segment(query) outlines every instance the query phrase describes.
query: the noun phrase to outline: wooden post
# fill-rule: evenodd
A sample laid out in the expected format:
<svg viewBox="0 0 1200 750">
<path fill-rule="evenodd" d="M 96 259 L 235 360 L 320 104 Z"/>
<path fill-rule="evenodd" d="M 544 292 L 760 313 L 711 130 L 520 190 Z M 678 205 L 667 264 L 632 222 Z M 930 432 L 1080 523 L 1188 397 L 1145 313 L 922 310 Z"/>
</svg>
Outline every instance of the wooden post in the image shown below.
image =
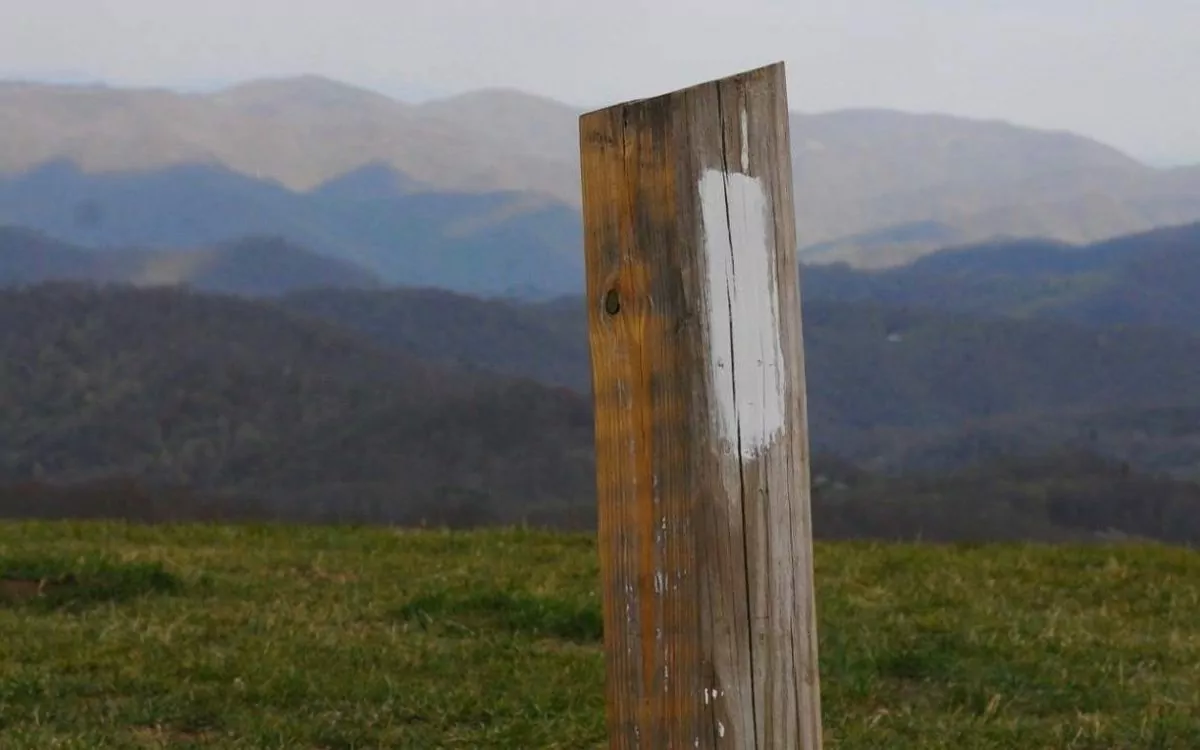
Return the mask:
<svg viewBox="0 0 1200 750">
<path fill-rule="evenodd" d="M 580 122 L 589 326 L 595 404 L 600 557 L 602 566 L 610 748 L 703 748 L 819 750 L 821 737 L 811 534 L 806 400 L 784 67 L 781 63 L 671 93 L 582 115 Z"/>
</svg>

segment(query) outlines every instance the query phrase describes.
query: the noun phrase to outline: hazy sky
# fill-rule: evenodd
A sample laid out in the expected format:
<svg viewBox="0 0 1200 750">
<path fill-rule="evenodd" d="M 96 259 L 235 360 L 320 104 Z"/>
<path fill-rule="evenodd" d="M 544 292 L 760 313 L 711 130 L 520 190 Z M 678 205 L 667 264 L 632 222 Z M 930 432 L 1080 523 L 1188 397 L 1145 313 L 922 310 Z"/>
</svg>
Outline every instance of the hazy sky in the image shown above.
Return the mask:
<svg viewBox="0 0 1200 750">
<path fill-rule="evenodd" d="M 91 77 L 117 84 L 202 85 L 265 76 L 316 73 L 402 95 L 451 92 L 489 86 L 515 87 L 582 105 L 601 105 L 659 93 L 782 59 L 787 62 L 792 107 L 807 111 L 872 106 L 1001 118 L 1024 124 L 1084 132 L 1147 159 L 1200 162 L 1200 0 L 707 0 L 152 0 L 0 0 L 0 77 Z"/>
</svg>

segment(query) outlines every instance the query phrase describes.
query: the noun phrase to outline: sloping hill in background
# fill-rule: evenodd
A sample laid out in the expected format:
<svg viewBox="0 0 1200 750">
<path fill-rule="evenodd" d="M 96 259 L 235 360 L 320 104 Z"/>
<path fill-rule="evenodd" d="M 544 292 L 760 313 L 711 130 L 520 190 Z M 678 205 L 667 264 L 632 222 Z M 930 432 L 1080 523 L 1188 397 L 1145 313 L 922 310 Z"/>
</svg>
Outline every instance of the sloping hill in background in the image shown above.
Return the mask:
<svg viewBox="0 0 1200 750">
<path fill-rule="evenodd" d="M 94 86 L 0 84 L 0 172 L 23 172 L 50 160 L 67 159 L 89 172 L 149 170 L 195 163 L 221 165 L 245 175 L 274 180 L 293 190 L 304 191 L 372 162 L 382 161 L 436 190 L 526 190 L 563 196 L 579 189 L 569 166 L 555 165 L 541 169 L 526 156 L 494 149 L 441 120 L 420 116 L 415 108 L 373 92 L 318 77 L 300 78 L 254 81 L 213 94 L 180 94 L 164 90 L 122 89 Z"/>
<path fill-rule="evenodd" d="M 0 286 L 69 279 L 151 286 L 173 285 L 279 299 L 267 302 L 180 292 L 53 285 L 0 293 L 0 483 L 33 479 L 80 481 L 116 475 L 302 510 L 307 518 L 353 507 L 390 520 L 590 518 L 593 512 L 588 352 L 582 305 L 576 110 L 514 91 L 483 91 L 415 107 L 319 78 L 256 82 L 213 94 L 0 84 L 0 221 L 33 229 L 0 229 Z M 837 266 L 807 268 L 804 279 L 813 447 L 873 470 L 953 472 L 968 464 L 1083 450 L 1119 461 L 1058 478 L 1026 477 L 1016 489 L 991 475 L 963 486 L 931 480 L 914 490 L 928 518 L 955 515 L 938 493 L 988 489 L 988 508 L 1082 515 L 1107 481 L 1125 482 L 1096 518 L 1140 518 L 1129 530 L 1169 528 L 1174 506 L 1143 503 L 1127 467 L 1200 477 L 1200 224 L 1111 239 L 1120 233 L 1200 219 L 1200 168 L 1155 170 L 1083 137 L 940 116 L 856 111 L 792 117 L 799 223 L 808 261 L 908 267 L 868 274 Z M 853 519 L 900 486 L 869 481 L 833 501 Z M 880 529 L 915 520 L 894 507 L 871 521 Z M 474 295 L 558 298 L 534 304 L 466 297 Z M 931 255 L 933 249 L 989 243 Z"/>
<path fill-rule="evenodd" d="M 1195 189 L 1200 186 L 1200 165 L 1176 168 L 1167 172 L 1167 177 L 1170 183 L 1177 187 L 1181 187 L 1188 190 Z"/>
<path fill-rule="evenodd" d="M 248 235 L 276 236 L 326 256 L 354 264 L 393 284 L 442 287 L 480 294 L 552 295 L 579 289 L 583 282 L 580 216 L 574 209 L 523 193 L 424 193 L 388 192 L 388 185 L 403 184 L 403 175 L 360 174 L 312 194 L 301 194 L 215 166 L 180 166 L 152 172 L 89 174 L 61 161 L 17 177 L 0 177 L 0 220 L 36 229 L 63 240 L 93 247 L 139 247 L 175 249 L 217 244 Z"/>
<path fill-rule="evenodd" d="M 155 520 L 228 518 L 462 525 L 525 522 L 590 528 L 595 519 L 591 402 L 576 392 L 446 364 L 447 360 L 473 361 L 471 334 L 495 338 L 500 331 L 473 325 L 478 316 L 522 321 L 483 356 L 503 362 L 499 345 L 521 338 L 533 345 L 582 322 L 562 321 L 578 300 L 515 309 L 511 302 L 468 302 L 437 292 L 335 292 L 321 309 L 319 292 L 297 294 L 284 302 L 306 310 L 307 318 L 270 303 L 172 290 L 94 289 L 54 283 L 0 294 L 0 412 L 0 514 L 48 517 L 99 516 Z M 1181 398 L 1195 395 L 1196 371 L 1182 372 L 1197 349 L 1184 338 L 1141 335 L 1140 350 L 1116 339 L 1136 360 L 1087 374 L 1106 355 L 1085 334 L 1032 322 L 975 323 L 836 305 L 811 309 L 813 436 L 818 451 L 830 445 L 877 468 L 910 472 L 899 480 L 868 473 L 818 454 L 815 509 L 824 535 L 938 539 L 1095 538 L 1112 530 L 1180 541 L 1199 540 L 1196 486 L 1149 478 L 1120 464 L 1076 457 L 1054 434 L 1039 435 L 1037 460 L 1029 461 L 1022 430 L 1057 429 L 1067 411 L 1045 411 L 1049 400 L 1078 408 L 1076 428 L 1092 432 L 1091 447 L 1128 448 L 1134 461 L 1178 473 L 1189 449 L 1195 469 L 1197 408 L 1145 408 L 1160 385 Z M 373 321 L 382 337 L 387 318 L 408 315 L 407 334 L 386 348 L 312 317 L 340 310 L 344 318 Z M 1033 341 L 1064 351 L 1043 361 L 1044 376 L 1029 359 L 995 365 L 1016 352 L 1045 353 Z M 895 390 L 870 390 L 873 376 L 860 377 L 864 359 Z M 429 364 L 398 350 L 420 346 L 442 362 Z M 1110 401 L 1132 404 L 1124 412 L 1084 413 Z M 948 339 L 941 359 L 929 356 L 934 337 Z M 965 381 L 996 371 L 977 393 Z M 1179 364 L 1162 368 L 1163 353 L 1173 346 Z M 454 343 L 434 345 L 440 331 Z M 910 474 L 936 467 L 937 477 Z M 883 334 L 903 329 L 900 343 Z M 873 425 L 842 424 L 859 417 Z"/>
<path fill-rule="evenodd" d="M 1184 414 L 1200 403 L 1200 362 L 1195 337 L 1200 334 L 1200 268 L 1200 226 L 1185 226 L 1124 238 L 1086 248 L 1037 241 L 937 253 L 903 269 L 869 273 L 834 267 L 807 268 L 803 276 L 815 445 L 821 449 L 879 468 L 946 467 L 998 455 L 1038 454 L 1063 445 L 1086 448 L 1165 471 L 1192 471 L 1197 464 L 1199 423 L 1191 428 L 1153 416 L 1174 407 Z M 80 250 L 23 230 L 0 231 L 0 283 L 27 283 L 49 278 L 183 285 L 258 296 L 284 294 L 281 303 L 295 314 L 318 317 L 372 339 L 379 345 L 454 368 L 522 377 L 587 393 L 590 379 L 584 312 L 578 296 L 535 304 L 484 300 L 438 289 L 378 289 L 367 274 L 320 259 L 277 240 L 253 239 L 186 253 Z"/>
<path fill-rule="evenodd" d="M 127 281 L 140 286 L 186 286 L 199 290 L 251 296 L 270 296 L 311 288 L 375 288 L 383 285 L 379 277 L 350 263 L 320 255 L 276 237 L 247 237 L 219 243 L 213 247 L 184 252 L 130 251 L 116 256 L 127 258 L 126 271 L 117 281 Z M 108 260 L 107 254 L 93 253 L 93 257 Z"/>
<path fill-rule="evenodd" d="M 187 286 L 198 290 L 257 296 L 276 295 L 308 288 L 374 288 L 382 285 L 378 277 L 351 264 L 318 255 L 280 239 L 268 237 L 247 237 L 193 250 L 87 249 L 53 239 L 41 233 L 16 227 L 0 227 L 0 286 L 28 285 L 46 281 L 69 281 L 130 284 L 136 286 Z"/>
<path fill-rule="evenodd" d="M 0 293 L 0 484 L 39 479 L 76 483 L 119 474 L 162 485 L 184 485 L 196 491 L 232 492 L 305 511 L 309 515 L 344 502 L 391 509 L 393 519 L 446 506 L 512 521 L 536 509 L 575 505 L 588 496 L 593 478 L 589 403 L 570 391 L 429 364 L 317 320 L 301 318 L 262 302 L 170 290 L 92 289 L 76 285 L 53 284 Z"/>
<path fill-rule="evenodd" d="M 0 172 L 18 175 L 55 160 L 67 160 L 87 173 L 147 171 L 198 164 L 219 167 L 297 191 L 308 191 L 367 167 L 386 167 L 403 176 L 391 185 L 402 192 L 517 192 L 552 199 L 572 213 L 580 200 L 576 108 L 505 89 L 482 91 L 416 106 L 328 80 L 310 77 L 253 82 L 211 95 L 85 87 L 0 84 Z M 1034 236 L 1082 243 L 1200 217 L 1200 181 L 1193 170 L 1155 170 L 1103 145 L 1075 135 L 1037 131 L 1001 123 L 875 110 L 859 110 L 817 114 L 793 114 L 792 133 L 800 241 L 818 262 L 846 259 L 867 266 L 892 266 L 948 244 Z M 54 226 L 0 213 L 0 218 L 55 232 Z M 909 231 L 914 225 L 939 227 L 927 238 Z M 561 252 L 579 253 L 578 229 Z M 292 240 L 318 247 L 316 239 L 288 235 Z M 418 240 L 401 233 L 394 241 Z"/>
<path fill-rule="evenodd" d="M 1200 406 L 1200 335 L 1171 330 L 1128 328 L 1106 330 L 1047 320 L 998 320 L 888 306 L 810 301 L 805 302 L 805 330 L 812 438 L 816 450 L 846 457 L 876 469 L 947 468 L 1007 455 L 1038 455 L 1061 447 L 1085 448 L 1118 458 L 1135 458 L 1156 469 L 1189 474 L 1200 472 L 1200 426 L 1164 422 L 1161 412 Z M 472 300 L 441 292 L 314 290 L 283 298 L 282 303 L 297 313 L 314 315 L 370 336 L 379 343 L 443 361 L 467 364 L 590 392 L 590 370 L 584 310 L 579 297 L 530 306 Z"/>
<path fill-rule="evenodd" d="M 579 131 L 578 119 L 581 111 L 548 98 L 532 95 L 513 89 L 484 89 L 424 103 L 414 109 L 418 115 L 459 130 L 489 147 L 510 153 L 565 162 L 578 169 Z M 579 200 L 564 193 L 563 199 Z"/>
<path fill-rule="evenodd" d="M 1152 407 L 1101 405 L 1043 413 L 1016 414 L 986 419 L 971 419 L 960 424 L 927 428 L 881 427 L 846 441 L 838 457 L 865 469 L 894 473 L 923 472 L 933 476 L 956 472 L 962 468 L 1002 461 L 1044 461 L 1066 450 L 1087 453 L 1131 466 L 1139 471 L 1200 481 L 1200 407 L 1193 402 Z"/>
<path fill-rule="evenodd" d="M 523 304 L 511 301 L 485 300 L 443 290 L 429 289 L 394 289 L 371 291 L 314 289 L 284 296 L 280 304 L 298 315 L 311 315 L 364 335 L 377 343 L 427 360 L 489 371 L 565 387 L 581 393 L 590 393 L 590 368 L 585 314 L 579 298 L 567 298 L 540 304 Z"/>
<path fill-rule="evenodd" d="M 1195 194 L 1188 206 L 1172 206 L 1138 198 L 1164 182 L 1162 174 L 1102 144 L 1071 134 L 1019 128 L 1005 123 L 967 120 L 939 115 L 911 115 L 875 109 L 793 117 L 792 130 L 797 209 L 803 245 L 826 242 L 821 254 L 827 258 L 857 248 L 857 235 L 890 231 L 919 222 L 935 222 L 955 230 L 955 241 L 970 242 L 995 236 L 1043 236 L 1072 241 L 1087 241 L 1172 221 L 1200 218 Z M 878 265 L 887 261 L 887 250 L 879 249 L 861 259 Z M 935 246 L 944 244 L 947 237 L 937 237 Z"/>
<path fill-rule="evenodd" d="M 805 299 L 812 301 L 869 302 L 1020 318 L 1040 317 L 1070 320 L 1097 326 L 1136 325 L 1200 330 L 1200 223 L 1164 228 L 1082 247 L 1047 241 L 997 243 L 933 253 L 905 267 L 869 273 L 842 266 L 808 267 L 802 274 Z"/>
</svg>

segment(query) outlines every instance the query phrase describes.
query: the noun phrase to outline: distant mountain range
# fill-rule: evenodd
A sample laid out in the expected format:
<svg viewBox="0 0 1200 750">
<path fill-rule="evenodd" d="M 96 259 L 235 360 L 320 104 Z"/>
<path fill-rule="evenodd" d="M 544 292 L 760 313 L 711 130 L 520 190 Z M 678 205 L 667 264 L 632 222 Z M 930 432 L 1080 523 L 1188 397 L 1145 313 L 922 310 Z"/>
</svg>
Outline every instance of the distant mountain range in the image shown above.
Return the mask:
<svg viewBox="0 0 1200 750">
<path fill-rule="evenodd" d="M 867 273 L 842 265 L 807 267 L 802 275 L 805 300 L 885 304 L 1016 318 L 1053 318 L 1104 327 L 1130 325 L 1185 329 L 1200 332 L 1200 223 L 1159 229 L 1083 246 L 1041 240 L 1002 242 L 936 252 L 903 267 Z"/>
<path fill-rule="evenodd" d="M 122 475 L 153 486 L 180 485 L 235 507 L 284 507 L 303 518 L 365 517 L 462 523 L 543 519 L 578 527 L 594 522 L 590 371 L 584 309 L 576 117 L 573 108 L 513 91 L 484 91 L 414 106 L 322 78 L 257 81 L 209 94 L 0 83 L 0 482 L 84 482 Z M 1200 168 L 1153 169 L 1105 146 L 1077 136 L 940 116 L 866 110 L 791 116 L 813 445 L 828 469 L 816 475 L 828 528 L 922 534 L 932 519 L 955 517 L 986 536 L 992 521 L 957 501 L 966 486 L 989 495 L 987 510 L 1011 519 L 1059 514 L 1052 526 L 1175 530 L 1197 539 L 1194 488 L 1128 481 L 1129 468 L 1200 479 Z M 1004 462 L 1063 453 L 1101 455 L 1115 464 L 1068 461 L 1027 473 Z M 1002 467 L 959 480 L 888 480 L 886 473 L 947 472 L 982 463 Z M 878 498 L 911 491 L 923 502 L 920 517 Z"/>
<path fill-rule="evenodd" d="M 1200 228 L 1200 224 L 1152 231 L 1086 247 L 1044 242 L 1021 242 L 938 252 L 902 269 L 868 272 L 841 266 L 809 266 L 802 273 L 815 446 L 879 469 L 940 468 L 1011 453 L 1036 455 L 1065 446 L 1084 447 L 1157 469 L 1200 475 L 1200 294 Z M 203 290 L 272 297 L 293 314 L 321 319 L 391 349 L 454 369 L 516 377 L 587 393 L 591 382 L 582 299 L 575 295 L 538 303 L 484 299 L 436 289 L 387 288 L 369 275 L 333 262 L 327 266 L 303 249 L 263 237 L 180 254 L 83 250 L 23 230 L 0 231 L 0 283 L 26 283 L 47 278 L 87 280 L 90 269 L 100 269 L 90 280 L 170 284 L 165 271 L 149 282 L 146 266 L 173 269 L 179 282 Z M 122 279 L 110 262 L 127 258 L 142 262 L 115 266 L 132 272 Z"/>
<path fill-rule="evenodd" d="M 25 225 L 88 245 L 190 247 L 224 241 L 244 234 L 273 234 L 331 256 L 353 261 L 391 283 L 428 284 L 479 293 L 504 293 L 529 283 L 532 294 L 568 293 L 579 289 L 581 247 L 576 109 L 515 91 L 490 90 L 414 106 L 326 79 L 307 78 L 257 81 L 208 94 L 66 85 L 0 84 L 0 222 Z M 959 118 L 858 109 L 824 114 L 793 113 L 791 125 L 799 237 L 807 260 L 873 267 L 895 266 L 942 247 L 1011 238 L 1038 238 L 1085 243 L 1165 225 L 1200 220 L 1200 168 L 1156 169 L 1084 137 Z"/>
<path fill-rule="evenodd" d="M 0 226 L 0 286 L 28 285 L 48 281 L 77 281 L 126 284 L 140 287 L 175 286 L 253 296 L 271 296 L 313 287 L 334 288 L 345 287 L 368 289 L 383 286 L 378 277 L 349 263 L 326 257 L 274 237 L 247 237 L 189 250 L 153 250 L 110 248 L 102 251 L 77 246 L 51 238 L 43 233 L 16 227 Z"/>
<path fill-rule="evenodd" d="M 403 510 L 406 522 L 444 515 L 463 502 L 513 520 L 540 507 L 577 506 L 592 484 L 590 405 L 577 393 L 510 378 L 433 364 L 394 348 L 379 347 L 351 331 L 259 301 L 168 289 L 95 288 L 53 282 L 0 294 L 0 485 L 23 481 L 82 482 L 118 476 L 203 492 L 228 493 L 304 511 L 309 518 L 383 504 Z"/>
<path fill-rule="evenodd" d="M 591 402 L 585 392 L 589 373 L 582 303 L 578 298 L 538 304 L 477 300 L 437 290 L 309 290 L 266 301 L 166 289 L 97 288 L 50 282 L 0 293 L 0 487 L 18 482 L 80 483 L 124 475 L 153 486 L 178 486 L 304 519 L 373 516 L 412 524 L 422 518 L 474 523 L 539 518 L 579 526 L 594 522 Z M 1045 320 L 1002 320 L 856 304 L 815 302 L 805 306 L 812 446 L 879 472 L 952 471 L 983 463 L 1085 451 L 1183 478 L 1200 476 L 1200 335 L 1157 329 L 1104 330 Z"/>
<path fill-rule="evenodd" d="M 116 475 L 284 505 L 308 518 L 339 509 L 390 508 L 388 518 L 554 519 L 574 526 L 591 522 L 590 368 L 584 302 L 575 295 L 537 302 L 479 298 L 441 289 L 391 288 L 371 274 L 273 237 L 255 237 L 183 251 L 85 249 L 29 230 L 7 228 L 0 235 L 0 376 L 0 483 L 33 479 L 76 482 Z M 1091 246 L 1025 242 L 942 251 L 898 270 L 863 271 L 841 266 L 807 267 L 802 274 L 812 444 L 817 453 L 882 473 L 950 472 L 982 463 L 1086 452 L 1180 478 L 1200 478 L 1200 294 L 1200 223 L 1125 237 Z M 101 282 L 105 290 L 62 281 Z"/>
<path fill-rule="evenodd" d="M 844 263 L 804 266 L 801 276 L 804 303 L 836 302 L 1019 319 L 1044 318 L 1105 328 L 1126 325 L 1200 331 L 1200 222 L 1135 234 L 1085 246 L 1042 240 L 1001 242 L 943 250 L 925 256 L 904 267 L 875 270 L 856 269 Z M 253 235 L 179 251 L 113 247 L 97 249 L 69 243 L 34 230 L 0 226 L 0 287 L 54 280 L 123 283 L 138 286 L 180 285 L 200 290 L 255 296 L 269 296 L 312 290 L 319 292 L 310 302 L 318 308 L 338 300 L 332 289 L 367 290 L 395 287 L 377 274 L 348 261 L 323 255 L 273 235 Z M 466 310 L 488 305 L 486 300 L 435 291 L 461 292 L 443 276 L 429 284 L 388 292 L 406 298 L 418 295 L 437 310 L 448 304 Z M 549 296 L 544 306 L 508 303 L 509 327 L 526 325 L 528 315 L 569 304 L 545 291 L 515 286 L 523 280 L 516 274 L 504 277 L 510 299 Z M 540 361 L 533 351 L 509 350 L 509 358 Z M 355 305 L 370 305 L 371 296 L 350 295 Z M 569 292 L 557 297 L 576 300 L 572 284 L 561 284 Z M 396 338 L 403 326 L 379 333 Z M 575 308 L 557 309 L 571 319 Z M 567 336 L 583 335 L 573 326 Z"/>
<path fill-rule="evenodd" d="M 216 165 L 180 165 L 147 172 L 85 173 L 72 163 L 58 160 L 17 176 L 0 177 L 0 222 L 30 227 L 66 241 L 95 248 L 142 248 L 165 251 L 216 245 L 246 236 L 273 236 L 341 262 L 353 264 L 391 284 L 444 287 L 469 293 L 544 296 L 579 290 L 583 282 L 580 217 L 574 208 L 526 193 L 471 193 L 409 192 L 407 179 L 387 167 L 368 165 L 305 193 L 293 192 L 277 184 L 251 178 Z"/>
<path fill-rule="evenodd" d="M 1047 319 L 1015 320 L 898 306 L 807 300 L 804 328 L 814 448 L 881 470 L 943 469 L 1008 455 L 1038 455 L 1065 447 L 1093 450 L 1155 469 L 1200 477 L 1200 333 L 1143 327 L 1100 328 Z M 365 335 L 377 343 L 441 363 L 475 368 L 590 391 L 590 371 L 584 305 L 578 297 L 533 305 L 477 300 L 437 290 L 310 291 L 284 296 L 280 302 L 295 314 L 310 315 Z"/>
<path fill-rule="evenodd" d="M 0 502 L 3 517 L 104 517 L 131 520 L 256 520 L 469 526 L 504 522 L 593 529 L 596 517 L 590 400 L 574 390 L 497 374 L 490 367 L 534 366 L 552 380 L 554 360 L 578 368 L 582 317 L 578 300 L 533 305 L 474 300 L 441 291 L 308 291 L 270 302 L 179 290 L 46 283 L 0 293 Z M 1097 461 L 1086 453 L 1124 453 L 1139 469 L 1176 470 L 1200 460 L 1196 409 L 1144 407 L 1162 385 L 1177 399 L 1196 397 L 1196 347 L 1186 336 L 1129 333 L 1104 342 L 1082 329 L 1033 321 L 990 323 L 821 303 L 810 309 L 815 446 L 841 445 L 885 471 L 907 460 L 902 477 L 867 471 L 818 452 L 814 472 L 814 517 L 820 536 L 948 540 L 1097 540 L 1118 532 L 1193 544 L 1200 536 L 1200 485 L 1144 474 L 1119 461 Z M 1105 370 L 1105 343 L 1121 355 Z M 907 332 L 902 342 L 883 334 L 898 327 Z M 1034 459 L 1021 457 L 1031 447 L 1045 450 Z"/>
</svg>

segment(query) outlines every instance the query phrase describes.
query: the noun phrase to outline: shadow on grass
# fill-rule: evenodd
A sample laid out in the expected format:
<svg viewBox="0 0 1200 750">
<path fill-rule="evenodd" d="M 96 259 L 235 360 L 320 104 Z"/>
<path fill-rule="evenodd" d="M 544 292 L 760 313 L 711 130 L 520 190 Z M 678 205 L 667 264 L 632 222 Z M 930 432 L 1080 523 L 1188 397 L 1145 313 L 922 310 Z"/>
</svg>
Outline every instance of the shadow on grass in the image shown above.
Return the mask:
<svg viewBox="0 0 1200 750">
<path fill-rule="evenodd" d="M 576 602 L 556 597 L 540 596 L 517 590 L 482 589 L 460 592 L 437 591 L 416 596 L 391 613 L 399 619 L 418 624 L 425 628 L 438 627 L 467 634 L 480 630 L 492 630 L 533 637 L 552 638 L 583 643 L 602 641 L 603 622 L 599 603 Z"/>
<path fill-rule="evenodd" d="M 71 561 L 52 558 L 0 558 L 0 607 L 26 607 L 45 611 L 56 610 L 76 611 L 103 603 L 118 603 L 153 594 L 175 594 L 182 588 L 180 580 L 157 563 L 145 562 L 115 562 L 104 559 L 83 559 Z"/>
</svg>

